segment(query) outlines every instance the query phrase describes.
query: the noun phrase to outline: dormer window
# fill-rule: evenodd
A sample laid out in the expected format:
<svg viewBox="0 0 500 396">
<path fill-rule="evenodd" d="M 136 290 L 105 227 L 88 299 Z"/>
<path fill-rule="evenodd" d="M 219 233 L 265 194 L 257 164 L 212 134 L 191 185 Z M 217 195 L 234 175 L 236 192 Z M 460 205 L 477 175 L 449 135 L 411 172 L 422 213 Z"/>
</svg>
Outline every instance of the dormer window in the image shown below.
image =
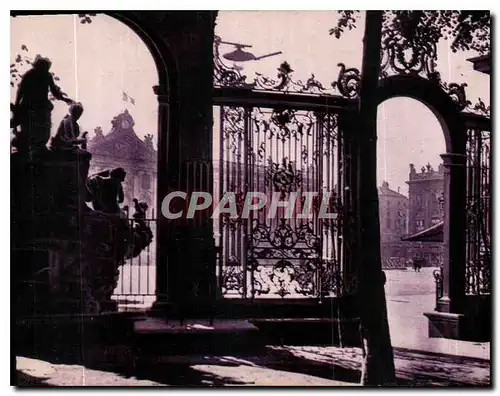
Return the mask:
<svg viewBox="0 0 500 396">
<path fill-rule="evenodd" d="M 129 129 L 130 127 L 130 121 L 125 119 L 123 120 L 122 120 L 121 124 L 121 128 L 124 129 Z"/>
</svg>

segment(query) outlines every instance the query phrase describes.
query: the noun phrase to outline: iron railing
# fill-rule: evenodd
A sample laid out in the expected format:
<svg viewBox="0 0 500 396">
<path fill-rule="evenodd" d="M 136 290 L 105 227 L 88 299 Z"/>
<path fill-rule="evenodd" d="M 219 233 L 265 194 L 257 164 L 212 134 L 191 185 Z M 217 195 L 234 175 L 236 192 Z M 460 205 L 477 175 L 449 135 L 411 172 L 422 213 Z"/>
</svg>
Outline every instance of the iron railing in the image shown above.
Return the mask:
<svg viewBox="0 0 500 396">
<path fill-rule="evenodd" d="M 261 192 L 268 198 L 268 205 L 256 213 L 249 212 L 249 218 L 222 216 L 214 220 L 216 243 L 220 250 L 217 271 L 219 287 L 225 298 L 319 298 L 341 294 L 341 290 L 350 289 L 350 283 L 344 279 L 343 264 L 346 259 L 345 247 L 348 242 L 346 231 L 350 226 L 346 204 L 350 192 L 348 166 L 349 157 L 343 155 L 346 149 L 341 126 L 340 115 L 331 109 L 299 110 L 270 101 L 261 107 L 219 105 L 219 136 L 214 141 L 214 191 L 217 201 L 227 192 L 234 194 L 237 209 L 241 212 L 247 192 Z M 282 208 L 272 215 L 269 207 L 272 196 L 279 196 L 279 200 L 287 200 L 297 193 L 296 214 L 307 206 L 300 198 L 305 191 L 329 195 L 328 212 L 335 214 L 334 218 L 326 220 L 319 217 L 320 196 L 313 198 L 311 204 L 311 219 L 301 219 L 295 215 L 288 217 Z"/>
<path fill-rule="evenodd" d="M 466 213 L 467 222 L 466 237 L 466 294 L 478 295 L 483 294 L 489 294 L 491 290 L 491 267 L 492 221 L 491 198 L 492 174 L 491 135 L 490 131 L 479 128 L 469 128 L 467 132 L 467 159 L 466 174 L 467 178 Z"/>
<path fill-rule="evenodd" d="M 125 259 L 119 270 L 119 277 L 117 286 L 114 291 L 112 299 L 117 302 L 119 311 L 128 311 L 149 309 L 156 299 L 156 221 L 154 209 L 145 219 L 141 219 L 151 230 L 153 234 L 153 240 L 137 257 Z M 132 230 L 136 220 L 129 217 L 129 228 Z"/>
<path fill-rule="evenodd" d="M 443 266 L 442 264 L 439 268 L 433 271 L 433 275 L 435 280 L 436 286 L 435 290 L 437 291 L 435 293 L 436 297 L 436 304 L 435 309 L 437 312 L 438 308 L 438 304 L 439 300 L 443 297 Z"/>
</svg>

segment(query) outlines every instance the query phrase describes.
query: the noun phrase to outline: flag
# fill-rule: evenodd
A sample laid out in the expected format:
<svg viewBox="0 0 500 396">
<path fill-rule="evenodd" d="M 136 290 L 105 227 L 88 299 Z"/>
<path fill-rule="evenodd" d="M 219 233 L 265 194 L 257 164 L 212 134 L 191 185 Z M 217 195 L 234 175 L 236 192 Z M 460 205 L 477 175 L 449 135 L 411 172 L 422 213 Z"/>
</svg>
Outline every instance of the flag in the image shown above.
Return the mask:
<svg viewBox="0 0 500 396">
<path fill-rule="evenodd" d="M 135 99 L 134 99 L 131 97 L 125 92 L 123 92 L 123 101 L 128 102 L 129 100 L 131 104 L 134 105 L 135 105 Z"/>
</svg>

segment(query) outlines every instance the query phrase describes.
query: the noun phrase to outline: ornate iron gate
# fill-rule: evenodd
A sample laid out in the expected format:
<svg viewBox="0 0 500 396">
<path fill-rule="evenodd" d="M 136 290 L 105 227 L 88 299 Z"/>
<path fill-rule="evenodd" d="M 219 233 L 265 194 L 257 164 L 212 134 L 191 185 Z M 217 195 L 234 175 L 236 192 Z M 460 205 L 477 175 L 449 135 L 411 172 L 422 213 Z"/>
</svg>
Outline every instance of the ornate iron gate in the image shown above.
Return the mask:
<svg viewBox="0 0 500 396">
<path fill-rule="evenodd" d="M 322 297 L 338 295 L 353 285 L 344 283 L 343 265 L 348 259 L 345 246 L 349 239 L 345 234 L 350 227 L 346 201 L 350 190 L 346 173 L 348 169 L 345 144 L 339 114 L 327 108 L 300 110 L 270 102 L 267 106 L 219 106 L 220 124 L 218 171 L 214 172 L 217 176 L 219 197 L 229 192 L 234 194 L 239 214 L 237 218 L 231 218 L 229 214 L 221 214 L 217 225 L 220 237 L 219 244 L 221 251 L 218 269 L 219 286 L 225 297 L 249 298 Z M 268 203 L 260 211 L 250 211 L 248 218 L 241 216 L 245 198 L 249 192 L 264 193 Z M 292 213 L 284 208 L 277 208 L 274 216 L 271 198 L 295 203 L 295 209 Z M 323 199 L 328 213 L 332 213 L 332 218 L 321 218 L 320 212 Z M 309 218 L 300 218 L 307 213 Z"/>
<path fill-rule="evenodd" d="M 292 80 L 292 68 L 286 61 L 280 65 L 276 79 L 257 74 L 253 81 L 248 81 L 238 68 L 225 66 L 218 53 L 220 38 L 215 37 L 214 49 L 214 123 L 218 123 L 219 136 L 215 136 L 218 125 L 214 125 L 214 203 L 229 192 L 237 204 L 238 217 L 224 214 L 214 221 L 214 231 L 219 251 L 217 271 L 218 285 L 224 297 L 244 299 L 269 298 L 323 298 L 336 296 L 353 291 L 355 280 L 351 254 L 349 250 L 354 228 L 352 212 L 352 176 L 348 117 L 356 113 L 355 100 L 358 91 L 359 71 L 340 65 L 339 79 L 326 88 L 312 76 L 305 82 Z M 241 215 L 248 193 L 261 193 L 268 201 L 260 211 L 250 211 L 248 216 Z M 275 211 L 271 203 L 273 196 L 275 200 L 295 202 L 295 210 L 289 211 L 282 207 Z M 320 214 L 322 201 L 327 212 L 332 214 L 332 218 L 322 218 Z"/>
<path fill-rule="evenodd" d="M 467 157 L 466 176 L 467 180 L 466 193 L 466 216 L 467 220 L 466 239 L 466 294 L 489 294 L 491 290 L 491 245 L 492 223 L 491 193 L 492 177 L 491 132 L 478 127 L 468 127 L 467 132 Z"/>
</svg>

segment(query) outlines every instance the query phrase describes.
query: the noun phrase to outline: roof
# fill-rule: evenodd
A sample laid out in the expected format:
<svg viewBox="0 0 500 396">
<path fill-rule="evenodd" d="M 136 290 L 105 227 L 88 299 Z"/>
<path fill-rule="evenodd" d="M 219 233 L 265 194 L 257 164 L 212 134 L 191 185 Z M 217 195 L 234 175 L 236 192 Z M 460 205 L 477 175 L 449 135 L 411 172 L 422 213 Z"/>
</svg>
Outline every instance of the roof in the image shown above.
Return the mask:
<svg viewBox="0 0 500 396">
<path fill-rule="evenodd" d="M 487 55 L 483 55 L 467 59 L 467 61 L 473 63 L 474 70 L 484 73 L 489 75 L 491 72 L 491 55 L 489 54 L 485 54 Z"/>
<path fill-rule="evenodd" d="M 401 198 L 408 199 L 408 197 L 404 195 L 389 188 L 387 182 L 385 182 L 381 185 L 383 186 L 378 187 L 378 191 L 379 195 L 383 195 L 397 197 Z"/>
<path fill-rule="evenodd" d="M 409 236 L 401 238 L 402 241 L 419 242 L 444 242 L 444 222 L 442 221 L 430 227 Z"/>
<path fill-rule="evenodd" d="M 97 133 L 95 137 L 89 141 L 88 150 L 94 156 L 99 156 L 110 157 L 116 159 L 125 159 L 129 161 L 152 161 L 156 163 L 156 151 L 153 146 L 151 136 L 149 136 L 143 141 L 137 136 L 133 128 L 135 122 L 126 109 L 124 112 L 113 118 L 111 131 L 107 134 Z"/>
</svg>

